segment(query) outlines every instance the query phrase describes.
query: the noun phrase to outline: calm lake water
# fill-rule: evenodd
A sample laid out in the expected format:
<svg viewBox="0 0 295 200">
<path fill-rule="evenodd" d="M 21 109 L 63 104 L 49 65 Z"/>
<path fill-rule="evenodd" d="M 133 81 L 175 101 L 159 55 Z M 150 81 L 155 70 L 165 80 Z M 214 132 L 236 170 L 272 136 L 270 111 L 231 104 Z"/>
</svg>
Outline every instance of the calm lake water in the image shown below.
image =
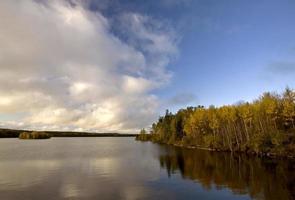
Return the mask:
<svg viewBox="0 0 295 200">
<path fill-rule="evenodd" d="M 228 153 L 216 153 L 200 150 L 187 150 L 173 147 L 134 141 L 134 138 L 52 138 L 47 140 L 0 139 L 0 199 L 6 200 L 13 199 L 101 199 L 167 199 L 205 199 L 219 200 L 244 199 L 267 199 L 280 200 L 295 199 L 295 167 L 292 161 L 263 159 L 254 157 L 232 155 Z"/>
</svg>

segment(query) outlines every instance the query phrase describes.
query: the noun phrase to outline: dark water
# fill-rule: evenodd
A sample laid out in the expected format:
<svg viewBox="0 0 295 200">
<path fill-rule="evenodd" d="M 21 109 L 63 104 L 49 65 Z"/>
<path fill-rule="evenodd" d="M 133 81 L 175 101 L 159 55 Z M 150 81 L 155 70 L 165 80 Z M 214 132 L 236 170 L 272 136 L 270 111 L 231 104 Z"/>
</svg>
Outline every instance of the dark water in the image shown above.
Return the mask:
<svg viewBox="0 0 295 200">
<path fill-rule="evenodd" d="M 206 199 L 271 199 L 275 200 L 286 199 L 295 199 L 295 172 L 294 163 L 284 160 L 273 161 L 268 159 L 250 158 L 246 156 L 236 156 L 226 153 L 215 153 L 199 150 L 184 150 L 178 148 L 134 141 L 134 138 L 54 138 L 47 140 L 34 140 L 0 139 L 0 198 L 5 200 L 14 199 L 125 199 Z"/>
</svg>

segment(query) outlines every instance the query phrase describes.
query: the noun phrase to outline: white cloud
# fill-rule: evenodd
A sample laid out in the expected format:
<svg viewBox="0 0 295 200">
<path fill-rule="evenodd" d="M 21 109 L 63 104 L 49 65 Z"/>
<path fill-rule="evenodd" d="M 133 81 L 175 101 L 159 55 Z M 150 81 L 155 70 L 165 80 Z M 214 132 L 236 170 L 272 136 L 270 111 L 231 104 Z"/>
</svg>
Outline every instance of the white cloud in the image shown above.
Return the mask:
<svg viewBox="0 0 295 200">
<path fill-rule="evenodd" d="M 74 96 L 76 95 L 80 95 L 84 92 L 89 91 L 92 87 L 92 85 L 88 83 L 80 82 L 77 82 L 73 83 L 70 87 L 70 93 L 74 95 Z"/>
<path fill-rule="evenodd" d="M 111 25 L 108 20 L 98 12 L 91 12 L 87 10 L 80 4 L 73 6 L 65 1 L 48 1 L 42 4 L 32 0 L 24 1 L 18 1 L 2 0 L 0 6 L 0 113 L 9 114 L 26 113 L 23 118 L 12 121 L 0 121 L 1 126 L 22 128 L 41 129 L 76 130 L 107 131 L 134 131 L 142 127 L 148 126 L 157 116 L 158 98 L 152 94 L 152 91 L 168 83 L 172 74 L 167 70 L 167 66 L 170 61 L 177 53 L 177 48 L 171 31 L 167 32 L 161 23 L 139 14 L 126 14 L 124 21 L 131 25 L 124 27 L 124 32 L 128 33 L 128 38 L 143 43 L 135 43 L 123 40 L 111 33 Z"/>
<path fill-rule="evenodd" d="M 131 93 L 144 93 L 148 91 L 152 88 L 154 87 L 153 84 L 153 82 L 148 80 L 141 77 L 137 78 L 137 77 L 128 76 L 124 76 L 123 79 L 123 89 L 126 93 L 130 94 Z"/>
</svg>

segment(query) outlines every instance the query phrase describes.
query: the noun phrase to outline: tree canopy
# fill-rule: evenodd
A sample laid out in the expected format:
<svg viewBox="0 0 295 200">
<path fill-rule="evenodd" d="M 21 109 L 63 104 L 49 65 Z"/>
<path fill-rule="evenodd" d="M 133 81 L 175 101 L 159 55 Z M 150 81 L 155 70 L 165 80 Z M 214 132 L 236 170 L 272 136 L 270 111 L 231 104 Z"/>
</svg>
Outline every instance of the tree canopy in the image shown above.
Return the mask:
<svg viewBox="0 0 295 200">
<path fill-rule="evenodd" d="M 185 109 L 181 109 L 174 114 L 166 110 L 165 116 L 161 116 L 157 122 L 153 124 L 150 133 L 142 132 L 137 139 L 144 138 L 156 142 L 186 146 L 196 146 L 218 150 L 233 151 L 245 151 L 255 153 L 264 153 L 295 156 L 295 91 L 288 88 L 281 94 L 266 92 L 257 99 L 252 102 L 244 102 L 237 104 L 218 107 L 211 106 L 207 108 L 203 106 L 189 107 Z"/>
</svg>

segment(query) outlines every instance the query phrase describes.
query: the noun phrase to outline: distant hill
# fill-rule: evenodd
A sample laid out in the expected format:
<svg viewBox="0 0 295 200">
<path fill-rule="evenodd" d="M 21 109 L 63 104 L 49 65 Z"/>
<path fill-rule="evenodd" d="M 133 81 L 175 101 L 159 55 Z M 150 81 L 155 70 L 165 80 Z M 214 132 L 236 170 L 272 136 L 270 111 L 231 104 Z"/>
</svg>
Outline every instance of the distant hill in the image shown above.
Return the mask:
<svg viewBox="0 0 295 200">
<path fill-rule="evenodd" d="M 48 134 L 52 137 L 134 137 L 138 134 L 129 134 L 111 133 L 100 133 L 82 132 L 75 132 L 67 131 L 69 132 L 57 131 L 41 131 Z M 24 130 L 6 129 L 0 128 L 0 138 L 18 138 L 20 133 L 25 132 L 34 132 L 31 130 Z"/>
</svg>

